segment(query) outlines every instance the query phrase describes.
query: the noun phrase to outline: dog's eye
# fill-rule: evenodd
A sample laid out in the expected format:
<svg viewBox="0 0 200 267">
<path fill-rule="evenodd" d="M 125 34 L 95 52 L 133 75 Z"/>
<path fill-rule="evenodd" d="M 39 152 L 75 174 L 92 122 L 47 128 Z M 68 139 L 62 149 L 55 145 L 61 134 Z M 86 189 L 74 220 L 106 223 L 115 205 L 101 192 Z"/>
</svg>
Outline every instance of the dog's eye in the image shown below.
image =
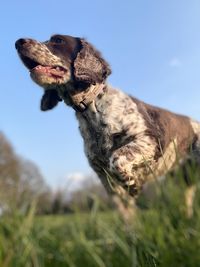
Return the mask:
<svg viewBox="0 0 200 267">
<path fill-rule="evenodd" d="M 58 37 L 53 37 L 52 36 L 51 41 L 57 44 L 61 44 L 65 42 L 64 41 L 62 38 Z"/>
</svg>

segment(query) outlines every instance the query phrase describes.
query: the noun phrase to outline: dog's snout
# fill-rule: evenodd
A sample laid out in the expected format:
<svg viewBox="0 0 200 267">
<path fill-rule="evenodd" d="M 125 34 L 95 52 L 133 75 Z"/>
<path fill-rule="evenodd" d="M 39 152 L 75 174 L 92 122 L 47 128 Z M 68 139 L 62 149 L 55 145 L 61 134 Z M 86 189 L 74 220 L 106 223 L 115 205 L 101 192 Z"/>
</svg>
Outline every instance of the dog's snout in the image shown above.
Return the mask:
<svg viewBox="0 0 200 267">
<path fill-rule="evenodd" d="M 18 51 L 23 45 L 24 44 L 29 40 L 21 38 L 19 39 L 15 42 L 15 47 Z"/>
</svg>

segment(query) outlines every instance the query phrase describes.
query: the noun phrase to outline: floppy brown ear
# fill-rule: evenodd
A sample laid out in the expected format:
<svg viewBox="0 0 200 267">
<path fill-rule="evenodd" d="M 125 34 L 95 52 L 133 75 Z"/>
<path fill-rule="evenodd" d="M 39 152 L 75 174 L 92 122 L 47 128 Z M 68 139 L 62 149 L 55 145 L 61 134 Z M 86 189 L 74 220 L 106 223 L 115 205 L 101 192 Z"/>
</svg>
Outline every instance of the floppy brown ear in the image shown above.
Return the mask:
<svg viewBox="0 0 200 267">
<path fill-rule="evenodd" d="M 43 96 L 42 97 L 41 101 L 41 105 L 40 107 L 42 111 L 46 111 L 51 109 L 55 107 L 58 103 L 59 101 L 63 101 L 62 100 L 59 96 L 56 90 L 46 90 Z"/>
<path fill-rule="evenodd" d="M 92 45 L 87 42 L 83 39 L 81 39 L 82 47 L 75 60 L 74 65 L 74 76 L 76 81 L 88 83 L 92 84 L 101 83 L 104 81 L 111 72 L 109 65 L 102 57 L 100 53 L 96 50 L 94 49 Z"/>
</svg>

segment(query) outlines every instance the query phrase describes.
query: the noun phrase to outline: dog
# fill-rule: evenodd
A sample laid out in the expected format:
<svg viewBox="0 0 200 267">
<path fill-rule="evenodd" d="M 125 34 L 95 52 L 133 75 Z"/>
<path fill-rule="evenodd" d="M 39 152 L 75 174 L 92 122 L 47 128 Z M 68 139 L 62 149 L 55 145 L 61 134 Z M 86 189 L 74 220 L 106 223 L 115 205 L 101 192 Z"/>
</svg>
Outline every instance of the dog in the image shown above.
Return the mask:
<svg viewBox="0 0 200 267">
<path fill-rule="evenodd" d="M 15 44 L 17 51 L 23 63 L 27 67 L 34 82 L 45 89 L 41 101 L 41 110 L 46 111 L 55 107 L 61 100 L 74 109 L 78 120 L 81 134 L 84 140 L 85 153 L 91 166 L 101 180 L 108 193 L 116 193 L 124 198 L 134 199 L 142 189 L 145 183 L 157 177 L 164 176 L 168 172 L 174 169 L 177 164 L 185 161 L 191 153 L 199 165 L 200 161 L 200 124 L 186 116 L 176 114 L 160 108 L 149 105 L 112 87 L 105 82 L 111 71 L 109 65 L 98 51 L 88 42 L 82 38 L 56 34 L 47 41 L 41 42 L 31 39 L 18 39 Z"/>
</svg>

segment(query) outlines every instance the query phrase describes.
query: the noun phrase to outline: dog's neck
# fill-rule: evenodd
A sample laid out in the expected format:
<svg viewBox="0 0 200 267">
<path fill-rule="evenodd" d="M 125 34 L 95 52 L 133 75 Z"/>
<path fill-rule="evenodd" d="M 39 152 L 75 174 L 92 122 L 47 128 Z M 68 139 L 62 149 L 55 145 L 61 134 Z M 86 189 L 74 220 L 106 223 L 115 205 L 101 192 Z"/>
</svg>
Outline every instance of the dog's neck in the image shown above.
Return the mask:
<svg viewBox="0 0 200 267">
<path fill-rule="evenodd" d="M 99 83 L 101 84 L 90 85 L 84 88 L 85 87 L 78 87 L 74 89 L 74 87 L 73 85 L 69 85 L 66 91 L 66 88 L 59 90 L 59 94 L 66 104 L 70 106 L 77 112 L 83 113 L 85 111 L 94 103 L 97 97 L 105 92 L 106 88 L 106 84 L 104 83 Z"/>
</svg>

